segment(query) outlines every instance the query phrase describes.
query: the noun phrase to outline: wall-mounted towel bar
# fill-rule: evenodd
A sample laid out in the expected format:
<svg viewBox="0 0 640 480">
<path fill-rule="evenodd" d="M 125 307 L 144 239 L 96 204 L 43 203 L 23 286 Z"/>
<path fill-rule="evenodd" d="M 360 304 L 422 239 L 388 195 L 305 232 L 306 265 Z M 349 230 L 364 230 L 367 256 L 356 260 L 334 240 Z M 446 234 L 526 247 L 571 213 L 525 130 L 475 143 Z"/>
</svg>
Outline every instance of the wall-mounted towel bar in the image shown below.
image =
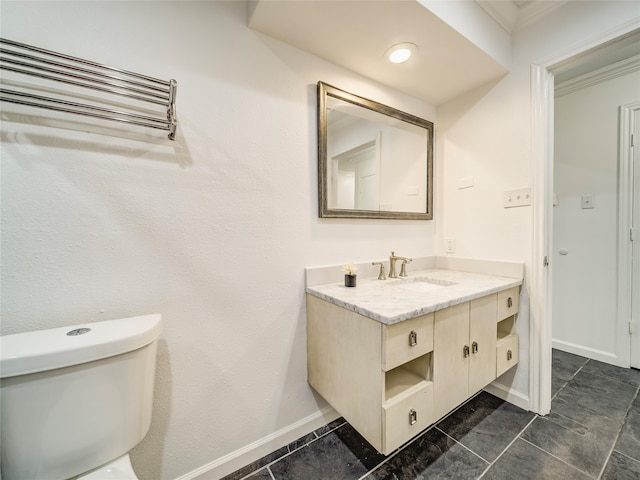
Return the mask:
<svg viewBox="0 0 640 480">
<path fill-rule="evenodd" d="M 174 141 L 177 125 L 175 101 L 177 88 L 177 83 L 174 79 L 167 81 L 28 45 L 0 38 L 0 69 L 6 72 L 12 72 L 18 76 L 24 75 L 39 78 L 36 85 L 13 81 L 4 73 L 0 90 L 0 100 L 11 103 L 136 125 L 169 131 L 168 138 Z M 144 104 L 160 105 L 165 108 L 159 114 Z M 119 96 L 127 99 L 124 104 L 114 101 Z M 101 93 L 87 96 L 86 89 Z M 55 97 L 35 94 L 40 93 L 55 93 Z M 59 83 L 67 86 L 65 91 L 59 91 Z M 112 108 L 115 103 L 118 108 Z"/>
</svg>

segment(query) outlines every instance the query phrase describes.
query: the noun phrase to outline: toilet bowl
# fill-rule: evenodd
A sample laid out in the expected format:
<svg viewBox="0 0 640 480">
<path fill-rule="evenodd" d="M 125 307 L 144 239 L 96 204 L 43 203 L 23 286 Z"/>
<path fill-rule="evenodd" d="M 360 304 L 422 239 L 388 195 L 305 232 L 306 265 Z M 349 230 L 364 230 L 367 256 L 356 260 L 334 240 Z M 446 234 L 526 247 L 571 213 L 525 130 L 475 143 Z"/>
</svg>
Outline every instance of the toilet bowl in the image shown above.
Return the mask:
<svg viewBox="0 0 640 480">
<path fill-rule="evenodd" d="M 142 440 L 150 428 L 156 360 L 157 341 L 162 329 L 161 316 L 155 314 L 10 335 L 0 337 L 0 447 L 1 451 L 0 478 L 4 480 L 61 480 L 73 478 L 88 480 L 133 480 L 137 479 L 130 462 L 128 452 Z"/>
<path fill-rule="evenodd" d="M 133 470 L 128 453 L 109 463 L 87 473 L 76 477 L 76 480 L 138 480 L 138 478 Z"/>
</svg>

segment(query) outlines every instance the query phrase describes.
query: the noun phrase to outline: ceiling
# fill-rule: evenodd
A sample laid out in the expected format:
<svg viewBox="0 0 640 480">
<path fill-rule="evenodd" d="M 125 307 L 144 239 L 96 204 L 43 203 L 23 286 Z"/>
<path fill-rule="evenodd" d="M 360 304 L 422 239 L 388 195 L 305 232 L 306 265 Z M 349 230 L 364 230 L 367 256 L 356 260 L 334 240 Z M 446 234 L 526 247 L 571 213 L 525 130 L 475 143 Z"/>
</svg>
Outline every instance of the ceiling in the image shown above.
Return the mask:
<svg viewBox="0 0 640 480">
<path fill-rule="evenodd" d="M 361 1 L 289 1 L 257 0 L 248 2 L 249 27 L 383 84 L 426 101 L 437 106 L 479 86 L 500 78 L 508 73 L 508 68 L 480 48 L 415 0 Z M 531 0 L 504 1 L 494 0 L 477 0 L 476 4 L 482 7 L 509 35 L 516 25 L 518 12 L 531 8 L 535 2 Z M 418 46 L 417 54 L 404 64 L 390 64 L 383 55 L 392 45 L 410 41 Z M 558 3 L 545 1 L 545 8 Z"/>
<path fill-rule="evenodd" d="M 501 78 L 508 73 L 508 67 L 484 51 L 416 0 L 338 0 L 249 0 L 248 5 L 248 25 L 253 29 L 385 85 L 437 106 L 489 82 Z M 489 17 L 489 25 L 498 31 L 510 43 L 510 36 L 516 31 L 540 19 L 569 0 L 477 0 L 469 5 L 481 8 Z M 640 51 L 640 43 L 636 38 L 621 49 L 613 48 L 601 49 L 574 62 L 559 66 L 555 72 L 557 80 L 564 80 L 611 62 L 611 55 L 625 58 Z M 404 64 L 391 64 L 384 56 L 385 51 L 396 43 L 411 42 L 418 46 L 417 54 Z"/>
</svg>

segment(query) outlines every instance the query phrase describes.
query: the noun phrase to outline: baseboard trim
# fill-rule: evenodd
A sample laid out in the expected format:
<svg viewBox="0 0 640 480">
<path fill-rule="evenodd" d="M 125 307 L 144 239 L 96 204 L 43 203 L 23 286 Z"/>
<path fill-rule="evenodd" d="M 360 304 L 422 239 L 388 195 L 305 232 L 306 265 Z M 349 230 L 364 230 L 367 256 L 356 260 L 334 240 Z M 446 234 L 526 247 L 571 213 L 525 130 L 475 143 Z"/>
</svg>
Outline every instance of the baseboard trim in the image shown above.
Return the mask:
<svg viewBox="0 0 640 480">
<path fill-rule="evenodd" d="M 486 386 L 484 390 L 491 394 L 525 410 L 530 411 L 530 404 L 529 397 L 520 392 L 514 390 L 506 386 L 494 381 L 494 382 Z"/>
<path fill-rule="evenodd" d="M 177 478 L 174 480 L 217 480 L 287 445 L 297 439 L 312 432 L 336 419 L 340 416 L 330 405 L 298 421 L 222 457 Z"/>
<path fill-rule="evenodd" d="M 565 352 L 570 353 L 591 359 L 614 365 L 628 368 L 630 365 L 621 365 L 617 356 L 611 352 L 607 352 L 564 341 L 553 339 L 552 342 L 552 348 Z"/>
<path fill-rule="evenodd" d="M 339 413 L 330 406 L 326 407 L 294 423 L 228 454 L 181 476 L 174 480 L 217 480 L 271 453 L 301 437 L 308 434 L 340 417 Z M 523 409 L 529 410 L 529 397 L 497 382 L 493 382 L 483 389 L 491 394 Z"/>
</svg>

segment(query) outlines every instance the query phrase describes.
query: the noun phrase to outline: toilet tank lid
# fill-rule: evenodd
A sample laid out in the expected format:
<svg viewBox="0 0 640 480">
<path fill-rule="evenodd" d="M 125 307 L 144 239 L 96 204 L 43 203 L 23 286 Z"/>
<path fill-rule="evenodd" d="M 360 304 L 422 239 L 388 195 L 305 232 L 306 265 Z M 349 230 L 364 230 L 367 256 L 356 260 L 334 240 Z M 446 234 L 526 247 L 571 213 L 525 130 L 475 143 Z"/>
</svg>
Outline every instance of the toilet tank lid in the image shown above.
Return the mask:
<svg viewBox="0 0 640 480">
<path fill-rule="evenodd" d="M 5 378 L 56 369 L 89 362 L 129 352 L 150 344 L 158 338 L 162 330 L 161 314 L 156 314 L 146 315 L 29 332 L 0 336 L 0 378 Z"/>
</svg>

